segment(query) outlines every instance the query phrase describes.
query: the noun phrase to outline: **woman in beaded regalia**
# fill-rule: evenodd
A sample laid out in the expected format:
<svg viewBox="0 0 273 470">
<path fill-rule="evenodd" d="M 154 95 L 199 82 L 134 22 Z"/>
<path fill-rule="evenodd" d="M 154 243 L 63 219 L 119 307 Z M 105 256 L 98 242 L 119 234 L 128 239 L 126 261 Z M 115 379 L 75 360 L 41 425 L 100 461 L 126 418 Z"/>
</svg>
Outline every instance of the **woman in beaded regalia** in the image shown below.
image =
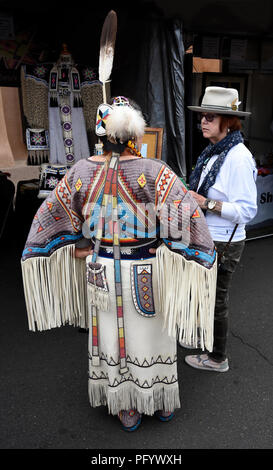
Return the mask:
<svg viewBox="0 0 273 470">
<path fill-rule="evenodd" d="M 177 365 L 177 340 L 193 345 L 200 341 L 202 349 L 211 350 L 213 341 L 213 318 L 217 267 L 215 249 L 202 212 L 178 176 L 163 161 L 142 157 L 139 151 L 146 124 L 139 108 L 127 98 L 117 96 L 107 108 L 100 107 L 97 125 L 104 147 L 104 155 L 93 156 L 76 163 L 42 205 L 35 216 L 22 257 L 22 265 L 27 312 L 30 330 L 43 330 L 67 324 L 89 328 L 89 399 L 92 407 L 106 405 L 110 414 L 119 416 L 123 429 L 130 431 L 137 429 L 141 422 L 142 414 L 155 415 L 162 421 L 170 420 L 180 405 Z"/>
</svg>

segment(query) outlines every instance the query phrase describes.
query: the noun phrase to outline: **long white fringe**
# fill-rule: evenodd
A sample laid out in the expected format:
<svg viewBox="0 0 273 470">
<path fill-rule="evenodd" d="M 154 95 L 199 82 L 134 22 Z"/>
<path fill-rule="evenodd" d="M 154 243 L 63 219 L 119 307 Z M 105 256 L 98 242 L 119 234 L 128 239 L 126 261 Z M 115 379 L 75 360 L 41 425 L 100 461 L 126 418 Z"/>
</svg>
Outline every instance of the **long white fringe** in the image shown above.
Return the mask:
<svg viewBox="0 0 273 470">
<path fill-rule="evenodd" d="M 182 256 L 169 250 L 165 245 L 162 245 L 156 250 L 158 282 L 159 308 L 165 318 L 164 327 L 167 328 L 169 335 L 178 339 L 178 341 L 197 348 L 198 339 L 200 340 L 201 348 L 212 352 L 213 344 L 214 314 L 217 274 L 217 260 L 215 260 L 213 267 L 208 269 L 193 261 L 188 261 Z"/>
<path fill-rule="evenodd" d="M 94 384 L 90 379 L 88 388 L 90 404 L 92 407 L 103 406 L 101 405 L 108 406 L 109 414 L 117 415 L 122 410 L 137 409 L 138 412 L 149 415 L 153 415 L 156 410 L 173 411 L 181 406 L 180 404 L 179 391 L 177 384 L 174 385 L 154 387 L 150 390 L 138 390 L 136 386 L 130 383 L 122 384 L 116 388 L 118 390 L 109 390 L 108 384 Z"/>
<path fill-rule="evenodd" d="M 29 329 L 33 331 L 42 331 L 61 326 L 67 324 L 84 328 L 88 328 L 88 317 L 87 304 L 85 260 L 78 259 L 74 258 L 75 248 L 74 244 L 57 249 L 50 257 L 33 257 L 21 262 L 26 305 L 28 317 Z"/>
<path fill-rule="evenodd" d="M 88 283 L 87 287 L 88 305 L 93 305 L 97 307 L 99 309 L 104 311 L 108 311 L 109 309 L 109 293 L 103 291 L 96 286 L 95 285 L 91 285 Z"/>
</svg>

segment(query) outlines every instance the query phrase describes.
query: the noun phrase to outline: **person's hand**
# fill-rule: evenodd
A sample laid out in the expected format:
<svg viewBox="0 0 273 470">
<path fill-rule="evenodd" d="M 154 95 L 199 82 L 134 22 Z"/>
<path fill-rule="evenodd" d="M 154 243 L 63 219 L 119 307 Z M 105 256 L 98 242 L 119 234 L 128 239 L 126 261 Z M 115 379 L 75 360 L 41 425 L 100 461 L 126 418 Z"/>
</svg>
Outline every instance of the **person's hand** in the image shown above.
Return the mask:
<svg viewBox="0 0 273 470">
<path fill-rule="evenodd" d="M 195 200 L 201 209 L 206 209 L 205 203 L 206 199 L 205 197 L 191 190 L 188 191 Z"/>
<path fill-rule="evenodd" d="M 82 248 L 75 248 L 75 258 L 79 258 L 82 259 L 87 257 L 88 256 L 93 254 L 93 250 L 89 247 L 86 247 Z"/>
<path fill-rule="evenodd" d="M 150 248 L 149 251 L 149 253 L 154 254 L 156 253 L 157 248 Z"/>
</svg>

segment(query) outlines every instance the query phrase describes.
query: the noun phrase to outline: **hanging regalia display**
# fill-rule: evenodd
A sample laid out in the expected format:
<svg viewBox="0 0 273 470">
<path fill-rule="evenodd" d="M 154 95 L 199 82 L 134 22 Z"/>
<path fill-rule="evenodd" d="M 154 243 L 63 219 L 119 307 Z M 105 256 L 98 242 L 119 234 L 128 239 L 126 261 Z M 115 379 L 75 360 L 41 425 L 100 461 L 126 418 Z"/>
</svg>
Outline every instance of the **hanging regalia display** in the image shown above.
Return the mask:
<svg viewBox="0 0 273 470">
<path fill-rule="evenodd" d="M 49 140 L 48 131 L 44 129 L 36 129 L 26 128 L 26 138 L 28 153 L 28 165 L 37 165 L 43 163 L 47 163 L 49 159 Z"/>
<path fill-rule="evenodd" d="M 93 151 L 98 139 L 94 132 L 97 106 L 102 102 L 102 85 L 98 79 L 98 72 L 94 68 L 80 64 L 76 66 L 65 44 L 58 60 L 55 64 L 49 63 L 34 65 L 24 65 L 21 69 L 21 83 L 23 110 L 26 120 L 26 142 L 28 150 L 28 165 L 44 165 L 41 169 L 41 175 L 47 173 L 46 164 L 50 165 L 49 174 L 56 164 L 56 174 L 59 174 L 59 167 L 65 167 L 69 168 L 76 162 L 83 158 L 87 158 Z M 45 197 L 50 187 L 45 188 L 45 177 L 40 182 L 40 197 Z M 109 85 L 106 92 L 110 94 Z M 50 178 L 51 184 L 54 179 Z"/>
<path fill-rule="evenodd" d="M 87 158 L 90 154 L 84 117 L 82 109 L 83 105 L 81 94 L 80 75 L 74 63 L 71 55 L 68 51 L 66 45 L 64 45 L 59 59 L 50 71 L 49 82 L 49 132 L 52 150 L 50 153 L 50 163 L 55 164 L 70 165 L 83 158 Z"/>
<path fill-rule="evenodd" d="M 50 98 L 50 107 L 59 107 L 58 97 L 66 96 L 72 93 L 73 95 L 73 107 L 82 107 L 83 105 L 81 98 L 80 89 L 81 88 L 80 81 L 80 76 L 78 70 L 73 65 L 72 59 L 65 46 L 64 50 L 61 56 L 59 64 L 57 64 L 51 69 L 50 76 L 49 86 Z"/>
<path fill-rule="evenodd" d="M 53 189 L 55 189 L 57 185 L 61 180 L 69 169 L 70 169 L 72 165 L 65 165 L 53 164 L 55 165 L 47 164 L 42 164 L 40 167 L 40 175 L 39 188 L 39 192 L 37 197 L 41 199 L 47 197 Z"/>
<path fill-rule="evenodd" d="M 23 66 L 21 69 L 21 90 L 22 94 L 23 110 L 27 125 L 26 132 L 26 143 L 28 151 L 28 165 L 40 165 L 49 161 L 48 111 L 47 112 L 48 102 L 48 80 L 50 68 L 50 64 L 40 64 L 42 65 L 28 66 Z"/>
</svg>

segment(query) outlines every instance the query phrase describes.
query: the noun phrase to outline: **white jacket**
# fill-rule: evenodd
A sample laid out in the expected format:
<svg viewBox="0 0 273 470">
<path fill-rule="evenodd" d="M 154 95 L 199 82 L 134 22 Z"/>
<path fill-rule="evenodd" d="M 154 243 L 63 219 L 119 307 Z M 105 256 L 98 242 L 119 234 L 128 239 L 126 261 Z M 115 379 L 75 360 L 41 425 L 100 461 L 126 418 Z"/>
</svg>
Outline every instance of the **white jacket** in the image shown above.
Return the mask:
<svg viewBox="0 0 273 470">
<path fill-rule="evenodd" d="M 254 161 L 250 152 L 243 143 L 239 143 L 231 149 L 228 153 L 212 187 L 209 188 L 208 194 L 207 198 L 218 200 L 223 202 L 222 211 L 221 216 L 209 211 L 206 212 L 206 220 L 213 240 L 218 241 L 228 241 L 233 230 L 235 223 L 239 224 L 232 241 L 240 241 L 246 238 L 245 225 L 255 217 L 257 210 L 257 190 L 256 186 L 257 170 Z M 211 157 L 206 167 L 202 172 L 199 183 L 198 188 L 214 162 L 217 159 L 218 155 Z"/>
</svg>

